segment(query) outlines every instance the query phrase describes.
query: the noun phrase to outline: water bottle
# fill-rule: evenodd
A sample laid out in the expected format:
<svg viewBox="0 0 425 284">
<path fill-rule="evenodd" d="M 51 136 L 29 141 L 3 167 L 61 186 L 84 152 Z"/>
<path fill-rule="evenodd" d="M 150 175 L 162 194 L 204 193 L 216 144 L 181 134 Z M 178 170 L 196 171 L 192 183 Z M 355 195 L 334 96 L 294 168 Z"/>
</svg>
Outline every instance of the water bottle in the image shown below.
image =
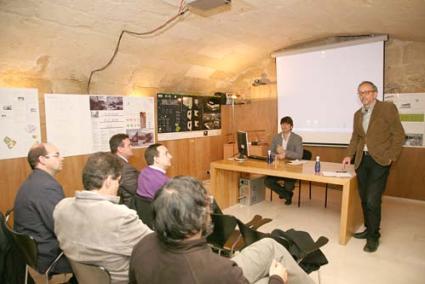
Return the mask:
<svg viewBox="0 0 425 284">
<path fill-rule="evenodd" d="M 274 161 L 273 160 L 271 150 L 268 150 L 267 155 L 267 163 L 270 164 Z"/>
<path fill-rule="evenodd" d="M 321 168 L 320 163 L 320 156 L 316 156 L 315 169 L 315 173 L 319 173 L 320 171 L 320 166 Z"/>
</svg>

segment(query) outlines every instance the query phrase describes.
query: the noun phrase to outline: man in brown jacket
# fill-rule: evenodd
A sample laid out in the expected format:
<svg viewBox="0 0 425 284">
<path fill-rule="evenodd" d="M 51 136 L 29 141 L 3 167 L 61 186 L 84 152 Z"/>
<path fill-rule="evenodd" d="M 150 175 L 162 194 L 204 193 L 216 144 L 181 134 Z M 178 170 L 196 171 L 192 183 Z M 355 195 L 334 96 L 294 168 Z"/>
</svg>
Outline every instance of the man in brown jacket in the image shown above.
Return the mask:
<svg viewBox="0 0 425 284">
<path fill-rule="evenodd" d="M 365 231 L 352 235 L 356 238 L 361 239 L 368 239 L 363 251 L 370 252 L 376 251 L 379 245 L 381 213 L 381 205 L 382 195 L 385 189 L 391 163 L 395 161 L 398 157 L 405 139 L 405 136 L 398 112 L 394 104 L 390 102 L 382 102 L 377 100 L 378 89 L 372 82 L 364 81 L 358 85 L 358 95 L 363 105 L 354 115 L 353 131 L 347 155 L 343 160 L 343 165 L 349 164 L 355 154 L 355 166 L 358 182 L 358 188 L 364 217 Z"/>
<path fill-rule="evenodd" d="M 262 281 L 261 283 L 270 283 L 311 284 L 315 282 L 303 271 L 284 247 L 272 239 L 266 238 L 252 244 L 231 259 L 225 258 L 213 253 L 206 241 L 206 236 L 211 230 L 210 208 L 211 200 L 202 184 L 194 178 L 188 177 L 177 177 L 172 179 L 162 188 L 157 192 L 153 204 L 155 233 L 147 236 L 134 247 L 130 260 L 130 283 L 146 283 L 153 284 L 158 283 L 211 284 L 220 283 L 224 284 L 251 283 Z"/>
</svg>

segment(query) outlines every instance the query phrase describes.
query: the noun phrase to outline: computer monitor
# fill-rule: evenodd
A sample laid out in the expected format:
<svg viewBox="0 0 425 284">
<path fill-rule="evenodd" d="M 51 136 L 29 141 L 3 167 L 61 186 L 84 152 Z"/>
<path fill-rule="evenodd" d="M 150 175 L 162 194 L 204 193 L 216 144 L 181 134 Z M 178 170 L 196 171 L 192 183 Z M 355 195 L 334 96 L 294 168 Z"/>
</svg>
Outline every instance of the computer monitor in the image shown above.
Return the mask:
<svg viewBox="0 0 425 284">
<path fill-rule="evenodd" d="M 242 160 L 247 158 L 249 154 L 248 145 L 248 133 L 245 131 L 237 131 L 237 143 L 239 154 L 237 158 L 237 159 Z"/>
</svg>

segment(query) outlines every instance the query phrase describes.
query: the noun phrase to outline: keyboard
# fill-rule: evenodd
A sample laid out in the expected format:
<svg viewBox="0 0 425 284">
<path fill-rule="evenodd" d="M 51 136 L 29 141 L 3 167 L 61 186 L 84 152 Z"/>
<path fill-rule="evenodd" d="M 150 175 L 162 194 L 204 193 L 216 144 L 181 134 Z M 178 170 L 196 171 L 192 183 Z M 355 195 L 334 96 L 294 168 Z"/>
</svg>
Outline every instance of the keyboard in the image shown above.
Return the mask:
<svg viewBox="0 0 425 284">
<path fill-rule="evenodd" d="M 267 159 L 267 157 L 265 156 L 249 155 L 248 158 L 250 159 L 261 160 L 266 161 Z"/>
</svg>

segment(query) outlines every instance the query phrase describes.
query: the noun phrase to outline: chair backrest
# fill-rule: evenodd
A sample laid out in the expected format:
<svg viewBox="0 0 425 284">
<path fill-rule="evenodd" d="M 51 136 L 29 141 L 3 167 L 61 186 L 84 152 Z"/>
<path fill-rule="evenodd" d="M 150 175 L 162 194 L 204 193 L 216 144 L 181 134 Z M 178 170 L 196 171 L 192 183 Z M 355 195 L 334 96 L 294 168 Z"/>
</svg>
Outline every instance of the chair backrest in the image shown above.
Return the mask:
<svg viewBox="0 0 425 284">
<path fill-rule="evenodd" d="M 237 220 L 234 216 L 221 214 L 211 214 L 212 222 L 214 226 L 213 231 L 207 238 L 208 243 L 221 247 L 223 247 L 226 242 L 235 229 L 237 224 Z"/>
<path fill-rule="evenodd" d="M 139 217 L 143 222 L 145 224 L 150 228 L 152 229 L 153 227 L 153 216 L 152 201 L 148 199 L 142 197 L 136 194 L 135 194 L 132 199 L 130 203 L 130 208 L 136 210 L 137 213 Z"/>
<path fill-rule="evenodd" d="M 311 160 L 312 156 L 312 152 L 308 150 L 304 149 L 303 152 L 303 154 L 302 159 L 305 160 Z"/>
<path fill-rule="evenodd" d="M 267 234 L 260 232 L 256 231 L 255 229 L 251 228 L 238 219 L 237 218 L 237 223 L 241 234 L 243 238 L 245 246 L 248 246 L 257 241 L 263 238 L 268 236 Z"/>
<path fill-rule="evenodd" d="M 37 265 L 38 253 L 37 244 L 34 238 L 28 235 L 21 233 L 19 233 L 11 229 L 6 223 L 2 222 L 2 228 L 13 240 L 16 246 L 21 253 L 27 265 L 34 269 L 38 271 L 38 263 Z"/>
<path fill-rule="evenodd" d="M 110 273 L 103 267 L 90 264 L 86 264 L 72 260 L 68 258 L 68 260 L 77 279 L 79 283 L 100 284 L 107 284 L 111 283 Z"/>
</svg>

